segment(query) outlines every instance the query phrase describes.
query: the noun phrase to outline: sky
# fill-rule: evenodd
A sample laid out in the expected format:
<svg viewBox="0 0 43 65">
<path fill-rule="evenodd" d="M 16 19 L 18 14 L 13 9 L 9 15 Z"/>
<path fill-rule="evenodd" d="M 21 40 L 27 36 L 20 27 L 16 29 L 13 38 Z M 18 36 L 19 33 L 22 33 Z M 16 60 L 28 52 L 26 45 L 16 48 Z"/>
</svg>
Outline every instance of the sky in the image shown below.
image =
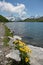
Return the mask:
<svg viewBox="0 0 43 65">
<path fill-rule="evenodd" d="M 0 14 L 6 16 L 11 16 L 11 15 L 13 16 L 17 16 L 18 18 L 18 16 L 22 18 L 30 17 L 31 16 L 35 16 L 35 17 L 39 16 L 43 16 L 43 0 L 0 0 Z"/>
</svg>

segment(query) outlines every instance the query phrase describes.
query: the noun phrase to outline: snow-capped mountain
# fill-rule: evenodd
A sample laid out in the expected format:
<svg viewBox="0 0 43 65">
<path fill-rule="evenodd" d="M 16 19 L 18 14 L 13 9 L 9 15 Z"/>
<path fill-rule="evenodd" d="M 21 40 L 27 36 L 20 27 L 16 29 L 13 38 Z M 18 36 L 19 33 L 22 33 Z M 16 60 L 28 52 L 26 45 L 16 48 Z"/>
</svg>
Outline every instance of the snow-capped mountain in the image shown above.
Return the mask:
<svg viewBox="0 0 43 65">
<path fill-rule="evenodd" d="M 10 21 L 16 21 L 14 22 L 19 21 L 22 19 L 19 17 L 14 17 L 8 16 L 10 17 L 5 17 Z"/>
</svg>

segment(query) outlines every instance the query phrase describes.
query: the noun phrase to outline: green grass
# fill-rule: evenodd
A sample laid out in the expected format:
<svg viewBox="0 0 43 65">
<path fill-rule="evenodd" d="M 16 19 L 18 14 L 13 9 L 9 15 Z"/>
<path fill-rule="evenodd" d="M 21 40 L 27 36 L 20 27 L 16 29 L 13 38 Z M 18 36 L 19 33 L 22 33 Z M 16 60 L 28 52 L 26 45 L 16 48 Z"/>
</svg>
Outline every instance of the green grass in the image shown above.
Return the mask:
<svg viewBox="0 0 43 65">
<path fill-rule="evenodd" d="M 12 38 L 13 34 L 13 32 L 12 34 L 10 30 L 6 25 L 5 28 L 5 36 L 11 36 Z"/>
<path fill-rule="evenodd" d="M 7 37 L 3 39 L 4 43 L 4 46 L 9 46 L 8 43 L 10 40 L 11 39 L 8 39 Z"/>
<path fill-rule="evenodd" d="M 13 37 L 13 32 L 12 34 L 10 30 L 6 25 L 5 28 L 5 35 L 3 40 L 4 44 L 4 46 L 8 46 L 8 42 L 11 40 L 7 37 L 9 36 Z"/>
</svg>

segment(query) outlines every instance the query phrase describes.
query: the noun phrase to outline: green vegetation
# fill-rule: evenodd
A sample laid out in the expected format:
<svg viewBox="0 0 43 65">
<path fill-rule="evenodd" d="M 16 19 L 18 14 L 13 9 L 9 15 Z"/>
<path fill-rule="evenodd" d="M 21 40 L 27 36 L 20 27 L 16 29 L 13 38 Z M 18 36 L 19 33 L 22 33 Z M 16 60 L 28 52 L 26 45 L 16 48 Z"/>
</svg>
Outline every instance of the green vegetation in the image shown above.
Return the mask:
<svg viewBox="0 0 43 65">
<path fill-rule="evenodd" d="M 0 15 L 0 22 L 9 22 L 9 20 L 4 17 L 5 16 Z"/>
<path fill-rule="evenodd" d="M 27 63 L 23 61 L 25 60 L 21 60 L 20 62 L 18 62 L 12 59 L 12 63 L 11 61 L 10 65 L 30 65 L 30 63 Z"/>
<path fill-rule="evenodd" d="M 12 37 L 13 36 L 13 32 L 12 34 L 10 30 L 6 25 L 5 28 L 5 36 L 3 40 L 4 44 L 4 46 L 8 46 L 8 43 L 10 39 L 7 37 L 10 36 Z"/>
<path fill-rule="evenodd" d="M 22 21 L 27 22 L 43 22 L 43 17 L 38 17 L 40 18 L 28 18 Z"/>
<path fill-rule="evenodd" d="M 6 25 L 5 28 L 5 36 L 11 36 L 12 38 L 13 34 L 13 32 L 12 34 L 10 30 Z"/>
</svg>

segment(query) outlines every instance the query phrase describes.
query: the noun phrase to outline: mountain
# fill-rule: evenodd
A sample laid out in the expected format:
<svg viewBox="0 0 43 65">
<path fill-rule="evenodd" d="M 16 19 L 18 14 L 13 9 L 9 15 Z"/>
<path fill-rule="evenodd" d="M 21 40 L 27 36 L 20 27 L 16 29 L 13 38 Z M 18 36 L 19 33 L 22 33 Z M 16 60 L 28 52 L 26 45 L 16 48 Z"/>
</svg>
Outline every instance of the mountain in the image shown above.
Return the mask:
<svg viewBox="0 0 43 65">
<path fill-rule="evenodd" d="M 15 22 L 18 22 L 22 20 L 20 17 L 15 17 Z"/>
<path fill-rule="evenodd" d="M 15 21 L 15 17 L 11 16 L 7 16 L 6 18 L 10 21 Z"/>
<path fill-rule="evenodd" d="M 21 18 L 20 17 L 8 16 L 9 17 L 5 17 L 10 21 L 12 21 L 16 22 L 21 21 Z"/>
<path fill-rule="evenodd" d="M 28 18 L 22 21 L 29 22 L 43 22 L 43 15 L 42 17 L 34 18 Z"/>
<path fill-rule="evenodd" d="M 1 14 L 0 16 L 0 22 L 9 22 L 9 20 L 3 16 Z"/>
<path fill-rule="evenodd" d="M 41 17 L 30 17 L 24 20 L 23 20 L 19 17 L 14 17 L 8 16 L 10 17 L 5 17 L 1 15 L 0 16 L 0 22 L 7 22 L 11 21 L 12 23 L 12 21 L 17 22 L 43 22 L 43 16 Z"/>
</svg>

